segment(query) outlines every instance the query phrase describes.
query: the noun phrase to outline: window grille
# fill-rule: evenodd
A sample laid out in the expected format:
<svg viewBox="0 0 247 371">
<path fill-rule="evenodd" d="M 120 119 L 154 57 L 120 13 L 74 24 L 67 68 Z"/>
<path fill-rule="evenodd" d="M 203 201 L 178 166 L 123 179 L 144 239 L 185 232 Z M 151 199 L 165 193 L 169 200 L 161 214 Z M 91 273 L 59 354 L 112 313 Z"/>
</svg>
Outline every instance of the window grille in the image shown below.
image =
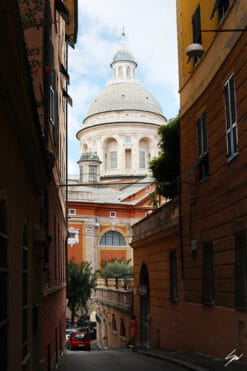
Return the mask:
<svg viewBox="0 0 247 371">
<path fill-rule="evenodd" d="M 102 236 L 100 240 L 99 245 L 104 246 L 126 246 L 126 241 L 123 235 L 120 233 L 116 231 L 108 231 Z"/>
</svg>

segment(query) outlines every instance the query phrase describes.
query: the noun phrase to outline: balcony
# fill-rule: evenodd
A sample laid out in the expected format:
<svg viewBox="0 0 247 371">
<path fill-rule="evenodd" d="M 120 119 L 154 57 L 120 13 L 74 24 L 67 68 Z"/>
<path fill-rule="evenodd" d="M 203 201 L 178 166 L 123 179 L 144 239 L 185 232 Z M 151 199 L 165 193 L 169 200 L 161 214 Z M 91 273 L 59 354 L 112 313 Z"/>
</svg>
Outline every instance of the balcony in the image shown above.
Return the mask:
<svg viewBox="0 0 247 371">
<path fill-rule="evenodd" d="M 161 207 L 148 216 L 132 226 L 132 230 L 133 234 L 132 242 L 142 239 L 145 237 L 149 236 L 162 231 L 170 227 L 178 225 L 179 219 L 179 209 L 177 200 L 172 200 L 165 204 Z"/>
<path fill-rule="evenodd" d="M 127 280 L 127 288 L 124 284 L 124 280 L 118 280 L 118 288 L 116 288 L 115 283 L 115 279 L 108 280 L 108 286 L 103 285 L 102 283 L 96 287 L 95 294 L 95 300 L 98 304 L 102 304 L 123 311 L 127 313 L 132 313 L 133 303 L 133 290 L 132 288 L 133 284 L 133 280 Z"/>
</svg>

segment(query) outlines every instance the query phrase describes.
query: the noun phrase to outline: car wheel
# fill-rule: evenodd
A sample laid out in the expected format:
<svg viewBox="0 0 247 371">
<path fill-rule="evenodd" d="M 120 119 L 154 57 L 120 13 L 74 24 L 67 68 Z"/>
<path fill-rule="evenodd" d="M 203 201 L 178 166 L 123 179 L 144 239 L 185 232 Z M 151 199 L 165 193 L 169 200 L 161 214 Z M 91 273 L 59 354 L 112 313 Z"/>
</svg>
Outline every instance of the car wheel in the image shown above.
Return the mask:
<svg viewBox="0 0 247 371">
<path fill-rule="evenodd" d="M 90 345 L 88 348 L 87 346 L 87 351 L 90 351 L 91 349 Z"/>
</svg>

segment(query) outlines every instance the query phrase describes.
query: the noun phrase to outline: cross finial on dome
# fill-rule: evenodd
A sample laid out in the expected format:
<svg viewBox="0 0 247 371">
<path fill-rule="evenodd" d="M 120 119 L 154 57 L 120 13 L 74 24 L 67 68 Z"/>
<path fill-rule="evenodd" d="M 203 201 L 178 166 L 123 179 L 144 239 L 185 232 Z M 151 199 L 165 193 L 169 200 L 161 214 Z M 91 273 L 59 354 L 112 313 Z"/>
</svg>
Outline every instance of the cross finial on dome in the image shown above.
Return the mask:
<svg viewBox="0 0 247 371">
<path fill-rule="evenodd" d="M 125 31 L 125 27 L 123 25 L 122 32 L 122 37 L 124 38 L 126 36 Z"/>
</svg>

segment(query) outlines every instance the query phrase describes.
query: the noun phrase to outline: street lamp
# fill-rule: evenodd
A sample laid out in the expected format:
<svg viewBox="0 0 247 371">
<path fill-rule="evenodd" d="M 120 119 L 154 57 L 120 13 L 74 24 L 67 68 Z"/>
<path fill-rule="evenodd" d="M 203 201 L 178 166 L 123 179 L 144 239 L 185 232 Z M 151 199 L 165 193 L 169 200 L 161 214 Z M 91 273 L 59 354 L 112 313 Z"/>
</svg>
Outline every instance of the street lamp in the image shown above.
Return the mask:
<svg viewBox="0 0 247 371">
<path fill-rule="evenodd" d="M 189 62 L 191 58 L 196 57 L 200 58 L 204 53 L 204 49 L 202 45 L 199 43 L 193 43 L 189 45 L 186 50 L 186 53 L 188 57 L 188 62 Z M 243 28 L 237 29 L 200 29 L 199 28 L 198 33 L 205 32 L 214 32 L 218 33 L 233 32 L 247 32 L 247 27 Z"/>
</svg>

